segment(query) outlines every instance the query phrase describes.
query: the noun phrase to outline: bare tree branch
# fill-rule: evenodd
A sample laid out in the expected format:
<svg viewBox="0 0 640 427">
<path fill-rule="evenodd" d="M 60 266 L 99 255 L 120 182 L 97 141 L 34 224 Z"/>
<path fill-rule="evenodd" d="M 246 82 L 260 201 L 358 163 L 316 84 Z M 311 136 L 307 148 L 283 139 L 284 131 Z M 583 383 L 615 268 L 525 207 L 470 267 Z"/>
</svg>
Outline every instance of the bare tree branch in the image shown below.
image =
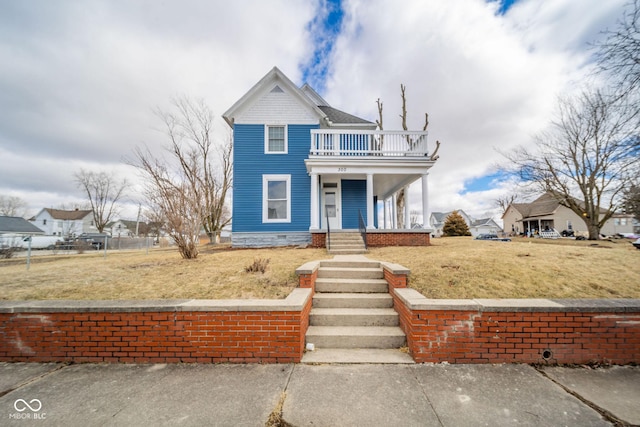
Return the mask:
<svg viewBox="0 0 640 427">
<path fill-rule="evenodd" d="M 107 225 L 118 213 L 117 203 L 121 200 L 128 184 L 125 178 L 121 182 L 112 174 L 104 172 L 96 172 L 80 169 L 74 176 L 76 183 L 83 191 L 87 197 L 93 216 L 95 226 L 101 234 Z"/>
<path fill-rule="evenodd" d="M 134 153 L 135 159 L 129 163 L 136 167 L 142 172 L 146 182 L 146 196 L 152 209 L 157 210 L 160 217 L 166 221 L 167 231 L 176 243 L 182 256 L 187 259 L 196 258 L 198 254 L 197 244 L 201 228 L 207 233 L 212 243 L 218 238 L 223 227 L 227 225 L 231 219 L 226 203 L 227 194 L 232 184 L 232 140 L 230 134 L 221 145 L 215 144 L 213 140 L 214 115 L 204 101 L 195 101 L 185 98 L 180 98 L 173 101 L 173 111 L 156 110 L 156 113 L 164 123 L 169 143 L 166 149 L 177 165 L 174 169 L 167 163 L 151 154 L 148 149 L 137 148 Z"/>
<path fill-rule="evenodd" d="M 560 99 L 558 119 L 551 123 L 550 130 L 537 136 L 535 150 L 520 148 L 505 155 L 511 163 L 511 168 L 520 174 L 521 180 L 534 184 L 539 190 L 551 192 L 560 203 L 573 211 L 584 220 L 589 232 L 589 239 L 598 239 L 601 227 L 615 212 L 620 197 L 630 181 L 638 172 L 638 157 L 637 138 L 633 122 L 636 112 L 620 97 L 610 98 L 600 91 L 585 91 L 577 97 Z"/>
</svg>

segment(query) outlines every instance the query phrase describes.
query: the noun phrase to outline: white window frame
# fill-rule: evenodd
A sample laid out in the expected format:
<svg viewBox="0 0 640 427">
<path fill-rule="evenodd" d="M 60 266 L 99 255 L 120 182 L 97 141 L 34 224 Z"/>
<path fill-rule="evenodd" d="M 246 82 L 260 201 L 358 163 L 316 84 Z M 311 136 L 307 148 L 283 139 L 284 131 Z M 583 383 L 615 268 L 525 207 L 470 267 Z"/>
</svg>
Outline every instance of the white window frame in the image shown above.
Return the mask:
<svg viewBox="0 0 640 427">
<path fill-rule="evenodd" d="M 288 154 L 288 126 L 285 124 L 266 124 L 264 131 L 264 150 L 265 154 Z M 284 129 L 284 151 L 271 151 L 269 148 L 269 127 L 280 127 Z"/>
<path fill-rule="evenodd" d="M 262 203 L 263 207 L 262 212 L 262 219 L 263 223 L 291 223 L 291 175 L 270 175 L 263 175 L 263 184 Z M 286 181 L 286 190 L 287 194 L 286 205 L 286 218 L 272 219 L 268 217 L 268 183 L 271 181 Z"/>
</svg>

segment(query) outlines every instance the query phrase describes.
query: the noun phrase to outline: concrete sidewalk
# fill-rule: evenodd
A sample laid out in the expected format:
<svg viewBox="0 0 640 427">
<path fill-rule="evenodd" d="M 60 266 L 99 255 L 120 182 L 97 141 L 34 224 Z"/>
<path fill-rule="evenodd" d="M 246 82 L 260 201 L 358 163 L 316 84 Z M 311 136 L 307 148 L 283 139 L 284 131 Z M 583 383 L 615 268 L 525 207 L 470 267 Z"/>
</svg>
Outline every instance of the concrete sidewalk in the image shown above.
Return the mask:
<svg viewBox="0 0 640 427">
<path fill-rule="evenodd" d="M 640 367 L 580 368 L 549 367 L 538 370 L 528 365 L 386 365 L 370 364 L 348 365 L 180 365 L 163 365 L 87 364 L 83 365 L 0 363 L 0 426 L 155 426 L 159 425 L 212 426 L 264 426 L 270 418 L 273 425 L 310 426 L 479 426 L 483 425 L 578 426 L 640 425 Z"/>
</svg>

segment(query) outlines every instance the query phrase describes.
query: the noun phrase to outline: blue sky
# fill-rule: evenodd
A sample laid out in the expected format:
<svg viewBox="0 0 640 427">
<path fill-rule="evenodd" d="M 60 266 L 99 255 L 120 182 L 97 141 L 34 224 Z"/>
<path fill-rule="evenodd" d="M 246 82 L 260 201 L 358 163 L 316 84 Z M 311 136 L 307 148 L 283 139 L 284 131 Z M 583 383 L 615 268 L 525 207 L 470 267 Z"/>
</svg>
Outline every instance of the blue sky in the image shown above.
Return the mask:
<svg viewBox="0 0 640 427">
<path fill-rule="evenodd" d="M 406 85 L 410 127 L 421 128 L 425 112 L 430 114 L 429 144 L 441 141 L 440 158 L 429 174 L 431 211 L 462 210 L 477 217 L 499 216 L 492 200 L 511 191 L 511 181 L 493 173 L 501 157 L 497 151 L 528 144 L 552 119 L 557 95 L 578 89 L 590 74 L 590 44 L 618 19 L 627 0 L 454 0 L 403 0 L 401 6 L 394 0 L 245 0 L 234 2 L 224 0 L 169 2 L 140 0 L 118 3 L 102 0 L 34 0 L 26 2 L 2 2 L 0 9 L 0 152 L 0 194 L 25 198 L 32 215 L 44 207 L 81 206 L 84 200 L 71 175 L 80 168 L 109 171 L 137 183 L 135 172 L 122 161 L 136 146 L 147 145 L 154 153 L 162 153 L 163 138 L 154 108 L 168 109 L 171 98 L 184 95 L 205 100 L 216 115 L 216 138 L 225 138 L 230 130 L 220 116 L 275 65 L 298 84 L 309 82 L 332 106 L 370 120 L 377 119 L 376 98 L 384 101 L 385 129 L 401 129 L 399 84 Z M 135 215 L 140 189 L 132 185 L 127 218 Z M 412 187 L 409 203 L 419 205 L 420 197 Z"/>
</svg>

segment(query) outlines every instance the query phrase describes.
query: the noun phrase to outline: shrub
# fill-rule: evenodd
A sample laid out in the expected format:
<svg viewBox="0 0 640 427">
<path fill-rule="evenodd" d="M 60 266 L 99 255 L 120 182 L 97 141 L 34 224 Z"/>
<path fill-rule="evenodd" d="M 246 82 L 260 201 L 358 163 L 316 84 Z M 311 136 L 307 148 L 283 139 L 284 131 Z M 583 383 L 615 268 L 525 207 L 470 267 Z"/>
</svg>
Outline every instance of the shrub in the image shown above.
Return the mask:
<svg viewBox="0 0 640 427">
<path fill-rule="evenodd" d="M 447 218 L 443 227 L 443 234 L 446 236 L 470 236 L 471 234 L 467 225 L 464 219 L 457 211 L 453 211 Z"/>
<path fill-rule="evenodd" d="M 17 250 L 17 248 L 13 247 L 6 247 L 1 249 L 0 250 L 0 259 L 11 259 Z"/>
<path fill-rule="evenodd" d="M 261 258 L 255 258 L 253 262 L 253 263 L 246 267 L 245 268 L 245 272 L 250 273 L 256 272 L 265 273 L 268 266 L 270 260 L 269 259 Z"/>
</svg>

